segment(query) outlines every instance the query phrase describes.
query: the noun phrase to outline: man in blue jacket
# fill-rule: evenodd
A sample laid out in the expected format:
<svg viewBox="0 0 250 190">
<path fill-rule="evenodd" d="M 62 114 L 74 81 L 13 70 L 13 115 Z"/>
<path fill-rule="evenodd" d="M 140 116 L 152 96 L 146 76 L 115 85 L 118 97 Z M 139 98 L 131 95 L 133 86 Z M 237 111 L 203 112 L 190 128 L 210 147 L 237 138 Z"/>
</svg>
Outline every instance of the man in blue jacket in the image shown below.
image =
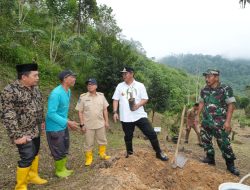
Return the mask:
<svg viewBox="0 0 250 190">
<path fill-rule="evenodd" d="M 48 144 L 52 155 L 55 161 L 55 175 L 59 177 L 67 177 L 73 173 L 73 170 L 69 170 L 66 168 L 67 156 L 69 148 L 69 135 L 68 128 L 73 129 L 71 130 L 76 130 L 78 126 L 78 123 L 74 121 L 70 121 L 68 118 L 68 114 L 71 94 L 70 87 L 74 86 L 76 79 L 76 75 L 70 70 L 65 70 L 59 74 L 59 78 L 62 83 L 54 89 L 50 94 L 48 101 L 48 108 L 46 120 L 46 132 Z"/>
</svg>

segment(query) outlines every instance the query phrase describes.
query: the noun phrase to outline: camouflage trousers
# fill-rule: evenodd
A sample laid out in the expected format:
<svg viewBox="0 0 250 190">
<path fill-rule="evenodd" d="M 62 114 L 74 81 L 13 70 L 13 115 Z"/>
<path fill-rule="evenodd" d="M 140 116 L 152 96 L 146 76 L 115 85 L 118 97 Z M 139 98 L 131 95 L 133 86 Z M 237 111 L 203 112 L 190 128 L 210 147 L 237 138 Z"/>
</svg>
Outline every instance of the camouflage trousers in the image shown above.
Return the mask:
<svg viewBox="0 0 250 190">
<path fill-rule="evenodd" d="M 223 158 L 227 160 L 235 160 L 236 158 L 231 147 L 230 142 L 229 134 L 224 130 L 222 126 L 212 126 L 214 127 L 208 126 L 202 126 L 201 133 L 200 131 L 201 139 L 201 140 L 203 144 L 204 150 L 207 154 L 209 156 L 214 157 L 215 153 L 213 146 L 212 139 L 214 137 L 216 138 L 218 146 L 220 149 L 222 153 Z"/>
</svg>

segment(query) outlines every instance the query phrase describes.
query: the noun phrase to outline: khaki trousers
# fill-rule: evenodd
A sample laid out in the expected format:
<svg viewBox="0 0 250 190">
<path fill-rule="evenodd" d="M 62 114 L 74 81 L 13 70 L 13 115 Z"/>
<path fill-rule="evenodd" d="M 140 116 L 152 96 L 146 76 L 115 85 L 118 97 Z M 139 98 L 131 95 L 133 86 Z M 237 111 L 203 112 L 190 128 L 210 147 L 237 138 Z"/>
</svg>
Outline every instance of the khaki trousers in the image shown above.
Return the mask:
<svg viewBox="0 0 250 190">
<path fill-rule="evenodd" d="M 99 146 L 100 145 L 107 145 L 106 131 L 105 127 L 101 127 L 103 128 L 93 129 L 87 129 L 85 135 L 85 142 L 84 147 L 85 151 L 92 151 L 94 146 L 95 138 Z"/>
</svg>

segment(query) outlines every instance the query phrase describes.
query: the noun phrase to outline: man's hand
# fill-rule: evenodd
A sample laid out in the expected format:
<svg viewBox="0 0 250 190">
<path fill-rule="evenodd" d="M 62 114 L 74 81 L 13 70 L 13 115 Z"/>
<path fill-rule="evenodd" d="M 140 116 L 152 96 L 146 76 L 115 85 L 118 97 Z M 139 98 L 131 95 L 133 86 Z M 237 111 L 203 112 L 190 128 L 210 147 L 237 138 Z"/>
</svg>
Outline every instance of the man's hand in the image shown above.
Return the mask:
<svg viewBox="0 0 250 190">
<path fill-rule="evenodd" d="M 41 134 L 42 136 L 45 132 L 46 126 L 44 121 L 41 125 Z"/>
<path fill-rule="evenodd" d="M 32 140 L 30 136 L 24 136 L 21 138 L 19 138 L 15 140 L 14 141 L 15 144 L 25 144 L 31 141 Z"/>
<path fill-rule="evenodd" d="M 108 129 L 110 127 L 109 122 L 105 122 L 105 128 Z"/>
<path fill-rule="evenodd" d="M 231 123 L 226 121 L 224 124 L 223 128 L 224 128 L 226 132 L 230 133 L 232 129 L 230 124 Z"/>
<path fill-rule="evenodd" d="M 119 116 L 118 113 L 114 113 L 113 115 L 113 119 L 116 124 L 117 120 L 119 120 Z"/>
<path fill-rule="evenodd" d="M 81 133 L 86 133 L 86 129 L 87 130 L 85 126 L 84 125 L 81 129 Z"/>
<path fill-rule="evenodd" d="M 133 107 L 133 111 L 135 111 L 141 106 L 138 104 L 134 104 Z"/>
<path fill-rule="evenodd" d="M 44 131 L 46 127 L 46 126 L 44 121 L 41 125 L 41 130 Z"/>
<path fill-rule="evenodd" d="M 71 130 L 75 130 L 74 131 L 78 129 L 79 123 L 76 123 L 78 122 L 68 120 L 68 126 Z"/>
<path fill-rule="evenodd" d="M 187 129 L 191 129 L 191 125 L 188 125 L 187 123 L 186 128 Z"/>
</svg>

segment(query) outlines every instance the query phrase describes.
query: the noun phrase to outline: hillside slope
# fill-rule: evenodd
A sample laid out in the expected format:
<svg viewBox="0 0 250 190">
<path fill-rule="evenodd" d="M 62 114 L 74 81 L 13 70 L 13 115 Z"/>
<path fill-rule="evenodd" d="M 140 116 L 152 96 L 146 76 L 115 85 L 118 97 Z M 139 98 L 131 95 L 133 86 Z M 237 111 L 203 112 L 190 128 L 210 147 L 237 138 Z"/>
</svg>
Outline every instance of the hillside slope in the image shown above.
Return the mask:
<svg viewBox="0 0 250 190">
<path fill-rule="evenodd" d="M 158 61 L 160 62 L 160 63 L 168 65 L 172 67 L 182 69 L 192 74 L 197 75 L 197 74 L 201 76 L 202 72 L 209 68 L 213 68 L 218 69 L 221 71 L 221 79 L 226 83 L 232 86 L 236 93 L 239 94 L 243 95 L 245 87 L 250 84 L 250 61 L 248 60 L 230 60 L 220 57 L 222 56 L 217 56 L 203 55 L 201 54 L 197 55 L 188 54 L 184 55 L 177 55 L 169 56 L 165 57 Z"/>
</svg>

